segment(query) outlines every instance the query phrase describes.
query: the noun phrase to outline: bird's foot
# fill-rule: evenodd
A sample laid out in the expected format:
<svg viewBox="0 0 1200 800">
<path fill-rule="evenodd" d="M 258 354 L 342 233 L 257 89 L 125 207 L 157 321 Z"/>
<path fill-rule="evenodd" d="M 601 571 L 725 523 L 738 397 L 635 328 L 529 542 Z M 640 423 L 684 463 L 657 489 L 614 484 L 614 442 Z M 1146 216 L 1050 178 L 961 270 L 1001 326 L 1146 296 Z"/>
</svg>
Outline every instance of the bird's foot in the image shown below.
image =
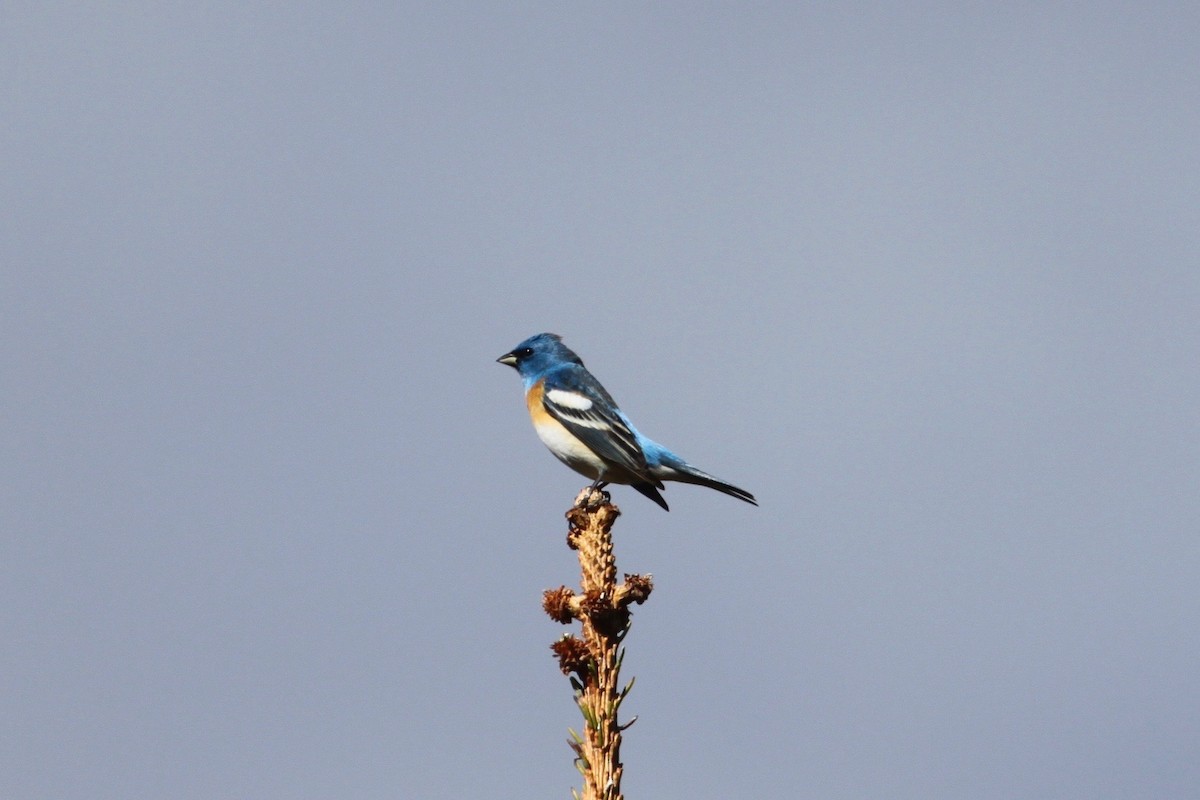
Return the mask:
<svg viewBox="0 0 1200 800">
<path fill-rule="evenodd" d="M 603 487 L 609 484 L 605 481 L 596 481 L 582 490 L 577 497 L 575 503 L 575 507 L 587 509 L 597 507 L 610 501 L 611 497 L 607 492 L 603 491 Z"/>
</svg>

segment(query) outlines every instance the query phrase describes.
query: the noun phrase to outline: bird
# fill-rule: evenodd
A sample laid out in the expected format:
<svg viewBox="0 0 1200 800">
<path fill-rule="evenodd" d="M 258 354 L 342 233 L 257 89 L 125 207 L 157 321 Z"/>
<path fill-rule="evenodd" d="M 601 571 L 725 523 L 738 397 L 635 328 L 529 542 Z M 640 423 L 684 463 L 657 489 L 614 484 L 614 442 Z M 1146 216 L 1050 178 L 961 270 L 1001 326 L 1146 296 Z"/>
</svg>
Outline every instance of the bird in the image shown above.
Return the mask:
<svg viewBox="0 0 1200 800">
<path fill-rule="evenodd" d="M 661 494 L 666 480 L 705 486 L 757 506 L 757 501 L 750 492 L 720 480 L 700 470 L 666 448 L 640 434 L 599 381 L 587 370 L 579 356 L 562 343 L 562 337 L 552 333 L 539 333 L 528 338 L 496 360 L 500 363 L 513 367 L 523 380 L 528 410 L 538 436 L 554 456 L 577 472 L 593 480 L 591 488 L 602 489 L 610 483 L 628 485 L 669 512 L 669 506 Z"/>
</svg>

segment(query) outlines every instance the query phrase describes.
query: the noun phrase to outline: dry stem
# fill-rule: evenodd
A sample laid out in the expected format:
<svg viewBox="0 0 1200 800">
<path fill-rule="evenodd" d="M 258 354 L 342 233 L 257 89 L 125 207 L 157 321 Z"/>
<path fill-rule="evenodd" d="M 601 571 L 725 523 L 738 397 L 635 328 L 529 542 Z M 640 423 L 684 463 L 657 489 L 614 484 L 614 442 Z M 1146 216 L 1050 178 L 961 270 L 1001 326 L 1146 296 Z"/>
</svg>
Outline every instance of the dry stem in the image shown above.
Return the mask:
<svg viewBox="0 0 1200 800">
<path fill-rule="evenodd" d="M 565 587 L 544 592 L 543 607 L 552 618 L 565 624 L 576 618 L 582 623 L 582 641 L 567 633 L 552 646 L 564 674 L 571 675 L 577 703 L 585 720 L 582 737 L 572 731 L 571 748 L 576 752 L 576 764 L 584 778 L 584 800 L 624 800 L 619 787 L 623 769 L 619 756 L 623 730 L 633 723 L 619 724 L 618 709 L 633 683 L 619 689 L 619 671 L 623 654 L 621 643 L 630 625 L 629 604 L 645 602 L 653 586 L 649 576 L 626 575 L 623 583 L 617 585 L 611 528 L 619 513 L 607 493 L 587 488 L 580 493 L 573 508 L 565 514 L 569 523 L 568 546 L 577 551 L 581 568 L 581 594 L 576 594 Z"/>
</svg>

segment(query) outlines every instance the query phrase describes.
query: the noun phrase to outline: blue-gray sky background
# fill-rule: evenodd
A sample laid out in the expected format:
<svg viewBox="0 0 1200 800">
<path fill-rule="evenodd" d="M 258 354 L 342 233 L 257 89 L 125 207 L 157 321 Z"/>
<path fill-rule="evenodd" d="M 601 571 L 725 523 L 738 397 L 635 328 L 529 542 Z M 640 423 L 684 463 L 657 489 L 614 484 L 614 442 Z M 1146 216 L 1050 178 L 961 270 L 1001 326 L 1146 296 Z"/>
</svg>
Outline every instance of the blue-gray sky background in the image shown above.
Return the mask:
<svg viewBox="0 0 1200 800">
<path fill-rule="evenodd" d="M 566 797 L 578 780 L 564 739 L 580 720 L 547 646 L 562 630 L 540 612 L 541 590 L 578 579 L 561 515 L 584 481 L 550 458 L 528 426 L 516 376 L 492 360 L 534 331 L 562 333 L 646 433 L 761 499 L 759 510 L 694 486 L 670 488 L 671 514 L 619 486 L 618 567 L 655 574 L 656 594 L 636 614 L 625 672 L 638 677 L 624 753 L 629 798 L 1181 798 L 1200 794 L 1200 66 L 1200 11 L 1185 3 L 758 5 L 705 4 L 106 5 L 14 3 L 0 26 L 0 327 L 4 389 L 0 401 L 0 796 L 13 799 Z"/>
</svg>

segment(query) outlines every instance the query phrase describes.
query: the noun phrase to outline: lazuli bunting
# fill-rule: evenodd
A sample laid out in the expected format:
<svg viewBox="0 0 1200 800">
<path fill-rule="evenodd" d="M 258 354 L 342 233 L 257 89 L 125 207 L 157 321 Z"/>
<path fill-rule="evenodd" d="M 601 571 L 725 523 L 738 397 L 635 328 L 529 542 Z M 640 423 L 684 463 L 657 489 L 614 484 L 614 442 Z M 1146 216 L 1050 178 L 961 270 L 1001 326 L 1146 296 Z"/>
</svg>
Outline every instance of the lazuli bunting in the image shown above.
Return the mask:
<svg viewBox="0 0 1200 800">
<path fill-rule="evenodd" d="M 664 447 L 641 435 L 575 353 L 561 343 L 561 336 L 540 332 L 496 360 L 515 368 L 523 379 L 528 409 L 538 436 L 556 457 L 576 471 L 593 480 L 592 488 L 601 488 L 609 483 L 627 484 L 668 511 L 668 505 L 660 493 L 666 480 L 706 486 L 755 505 L 756 501 L 752 494 L 698 470 Z"/>
</svg>

